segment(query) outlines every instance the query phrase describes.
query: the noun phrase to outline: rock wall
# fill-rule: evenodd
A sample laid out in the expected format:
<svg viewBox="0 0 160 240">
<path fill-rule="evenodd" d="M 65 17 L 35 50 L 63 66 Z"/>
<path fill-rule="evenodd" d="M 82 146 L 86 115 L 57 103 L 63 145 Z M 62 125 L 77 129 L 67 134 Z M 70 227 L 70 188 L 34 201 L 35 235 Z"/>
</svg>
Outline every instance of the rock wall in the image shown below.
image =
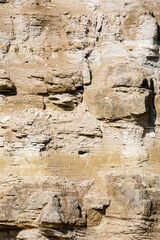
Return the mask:
<svg viewBox="0 0 160 240">
<path fill-rule="evenodd" d="M 86 240 L 96 239 L 109 240 L 129 240 L 160 239 L 160 187 L 160 163 L 160 62 L 159 58 L 160 38 L 160 1 L 119 0 L 0 0 L 0 184 L 0 240 L 61 240 L 65 239 Z"/>
</svg>

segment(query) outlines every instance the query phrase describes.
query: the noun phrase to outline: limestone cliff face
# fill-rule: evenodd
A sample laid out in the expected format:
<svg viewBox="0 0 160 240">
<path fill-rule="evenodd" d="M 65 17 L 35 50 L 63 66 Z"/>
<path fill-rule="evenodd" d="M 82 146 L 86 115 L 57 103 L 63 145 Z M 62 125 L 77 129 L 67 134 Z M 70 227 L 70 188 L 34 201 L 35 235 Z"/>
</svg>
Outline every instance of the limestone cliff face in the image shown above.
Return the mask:
<svg viewBox="0 0 160 240">
<path fill-rule="evenodd" d="M 159 168 L 160 154 L 160 62 L 159 58 L 160 38 L 160 2 L 156 0 L 152 1 L 129 0 L 0 0 L 0 183 L 0 240 L 61 240 L 65 239 L 86 240 L 96 239 L 111 240 L 160 239 L 160 172 Z"/>
</svg>

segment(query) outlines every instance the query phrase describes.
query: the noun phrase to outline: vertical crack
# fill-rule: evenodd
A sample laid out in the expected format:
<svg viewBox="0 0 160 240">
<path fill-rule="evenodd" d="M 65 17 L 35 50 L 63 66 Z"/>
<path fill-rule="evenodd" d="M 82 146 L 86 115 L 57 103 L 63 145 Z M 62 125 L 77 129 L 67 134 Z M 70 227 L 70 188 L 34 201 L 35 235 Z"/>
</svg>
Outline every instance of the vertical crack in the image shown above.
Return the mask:
<svg viewBox="0 0 160 240">
<path fill-rule="evenodd" d="M 156 115 L 155 101 L 155 97 L 154 84 L 153 80 L 150 80 L 150 87 L 151 93 L 149 99 L 149 120 L 148 124 L 149 122 L 149 127 L 155 127 Z"/>
</svg>

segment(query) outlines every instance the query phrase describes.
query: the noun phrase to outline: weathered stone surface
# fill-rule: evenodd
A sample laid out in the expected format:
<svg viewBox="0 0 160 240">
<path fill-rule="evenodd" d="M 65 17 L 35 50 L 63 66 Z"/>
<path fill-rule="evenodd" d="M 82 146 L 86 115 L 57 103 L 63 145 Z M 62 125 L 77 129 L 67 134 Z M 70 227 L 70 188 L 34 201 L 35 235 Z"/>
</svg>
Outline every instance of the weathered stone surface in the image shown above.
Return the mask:
<svg viewBox="0 0 160 240">
<path fill-rule="evenodd" d="M 160 126 L 160 61 L 159 57 L 160 37 L 160 1 L 120 0 L 80 0 L 0 0 L 0 187 L 0 240 L 52 240 L 56 239 L 85 240 L 95 239 L 110 240 L 127 240 L 160 239 L 159 230 L 159 206 L 160 198 L 159 194 Z"/>
<path fill-rule="evenodd" d="M 11 94 L 16 94 L 16 88 L 12 82 L 11 82 L 10 78 L 3 69 L 2 71 L 1 69 L 0 74 L 0 94 L 8 94 L 6 95 Z"/>
<path fill-rule="evenodd" d="M 47 238 L 43 236 L 42 235 L 39 229 L 32 229 L 30 230 L 26 230 L 20 231 L 20 232 L 17 237 L 18 240 L 47 240 Z"/>
</svg>

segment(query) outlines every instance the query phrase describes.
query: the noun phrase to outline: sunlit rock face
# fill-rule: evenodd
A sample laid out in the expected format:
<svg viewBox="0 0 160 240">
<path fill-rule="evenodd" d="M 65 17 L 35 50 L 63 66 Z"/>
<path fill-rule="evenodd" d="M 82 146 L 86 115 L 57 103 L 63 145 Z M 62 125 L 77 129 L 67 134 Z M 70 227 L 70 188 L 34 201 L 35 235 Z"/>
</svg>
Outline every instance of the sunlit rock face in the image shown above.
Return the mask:
<svg viewBox="0 0 160 240">
<path fill-rule="evenodd" d="M 0 0 L 0 183 L 0 240 L 61 240 L 65 239 L 86 240 L 96 239 L 109 240 L 160 239 L 159 209 L 160 201 L 159 189 L 160 177 L 159 165 L 160 157 L 160 62 L 159 58 L 160 36 L 160 1 L 119 0 Z"/>
</svg>

